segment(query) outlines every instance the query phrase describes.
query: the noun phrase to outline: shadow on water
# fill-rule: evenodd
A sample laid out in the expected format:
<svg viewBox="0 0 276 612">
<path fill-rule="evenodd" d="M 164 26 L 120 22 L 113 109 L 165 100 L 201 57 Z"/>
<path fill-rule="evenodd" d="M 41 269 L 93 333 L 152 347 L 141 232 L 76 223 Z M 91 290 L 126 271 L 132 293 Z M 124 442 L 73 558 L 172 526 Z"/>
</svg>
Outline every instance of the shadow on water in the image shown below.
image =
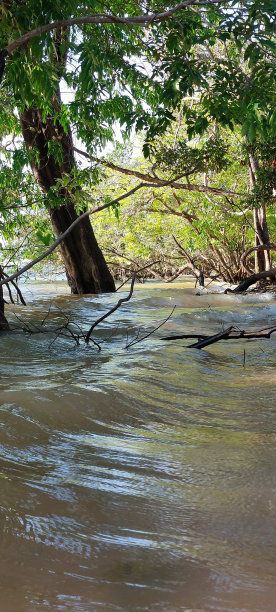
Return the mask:
<svg viewBox="0 0 276 612">
<path fill-rule="evenodd" d="M 60 339 L 53 343 L 49 335 L 6 334 L 2 339 L 0 394 L 0 449 L 1 601 L 4 612 L 47 610 L 58 611 L 130 610 L 275 612 L 275 582 L 275 338 L 268 341 L 219 343 L 203 351 L 189 350 L 185 341 L 162 342 L 161 337 L 169 333 L 218 331 L 225 325 L 259 328 L 276 319 L 276 301 L 270 296 L 238 296 L 208 295 L 196 297 L 189 280 L 169 287 L 158 283 L 149 283 L 137 288 L 133 300 L 95 331 L 95 339 L 106 339 L 99 354 L 94 347 L 75 347 L 70 340 Z M 69 297 L 63 284 L 58 284 L 59 296 L 52 284 L 30 285 L 32 301 L 25 311 L 14 306 L 15 313 L 35 325 L 42 321 L 51 301 L 49 325 L 57 326 L 63 312 L 84 329 L 118 299 L 113 296 Z M 168 316 L 175 303 L 177 307 L 172 318 L 155 335 L 125 351 L 126 338 L 157 324 Z"/>
</svg>

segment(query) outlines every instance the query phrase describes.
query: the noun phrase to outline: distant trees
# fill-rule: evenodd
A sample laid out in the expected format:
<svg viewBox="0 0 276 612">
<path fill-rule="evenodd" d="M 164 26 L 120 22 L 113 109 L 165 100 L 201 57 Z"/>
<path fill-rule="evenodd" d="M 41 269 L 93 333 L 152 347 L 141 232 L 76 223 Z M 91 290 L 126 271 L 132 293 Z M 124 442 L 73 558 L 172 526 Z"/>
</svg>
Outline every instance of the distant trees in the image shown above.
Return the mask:
<svg viewBox="0 0 276 612">
<path fill-rule="evenodd" d="M 183 54 L 185 50 L 185 62 L 194 76 L 190 95 L 198 97 L 192 104 L 185 97 L 181 110 L 183 118 L 186 122 L 188 137 L 193 138 L 197 133 L 203 137 L 209 130 L 210 123 L 214 122 L 218 126 L 227 127 L 234 132 L 239 130 L 243 151 L 243 162 L 248 168 L 251 188 L 245 203 L 252 208 L 255 234 L 255 271 L 259 272 L 270 269 L 271 263 L 269 247 L 270 239 L 267 218 L 267 205 L 272 202 L 276 181 L 276 146 L 275 141 L 276 121 L 275 52 L 276 48 L 275 35 L 275 21 L 273 17 L 275 6 L 273 2 L 253 2 L 242 4 L 232 4 L 228 11 L 219 7 L 215 9 L 211 19 L 207 19 L 209 27 L 209 36 L 186 49 L 182 33 L 176 28 L 171 35 L 175 53 L 174 64 L 175 74 L 179 73 L 178 90 L 181 91 L 183 78 L 185 83 L 186 73 L 182 78 Z M 170 63 L 167 59 L 168 87 L 175 88 L 176 82 L 171 77 L 169 67 Z M 267 245 L 267 250 L 263 249 L 263 245 Z"/>
</svg>

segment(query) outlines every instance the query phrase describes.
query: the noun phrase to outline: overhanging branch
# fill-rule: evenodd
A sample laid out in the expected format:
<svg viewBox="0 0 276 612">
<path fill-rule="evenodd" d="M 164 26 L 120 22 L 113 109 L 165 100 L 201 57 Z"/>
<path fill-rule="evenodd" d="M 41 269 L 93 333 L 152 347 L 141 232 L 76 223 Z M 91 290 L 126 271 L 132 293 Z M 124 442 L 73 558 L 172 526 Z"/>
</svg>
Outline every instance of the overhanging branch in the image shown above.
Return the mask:
<svg viewBox="0 0 276 612">
<path fill-rule="evenodd" d="M 35 265 L 44 259 L 54 251 L 59 245 L 85 217 L 89 216 L 96 213 L 115 205 L 124 199 L 132 195 L 143 187 L 150 186 L 146 183 L 142 182 L 127 192 L 109 202 L 95 208 L 90 209 L 79 216 L 63 233 L 59 235 L 55 242 L 43 253 L 39 256 L 27 264 L 15 273 L 12 275 L 0 281 L 0 287 L 17 278 L 30 269 Z M 170 185 L 172 181 L 167 181 L 164 185 Z M 152 188 L 157 186 L 155 184 L 151 184 Z M 181 175 L 175 178 L 180 178 L 184 175 Z"/>
<path fill-rule="evenodd" d="M 234 192 L 230 190 L 207 186 L 205 185 L 185 184 L 177 182 L 174 178 L 168 185 L 168 181 L 135 170 L 124 168 L 106 160 L 94 157 L 83 151 L 73 146 L 73 150 L 77 153 L 96 163 L 100 164 L 113 170 L 129 176 L 133 176 L 151 184 L 156 187 L 169 186 L 175 189 L 204 193 L 209 193 L 220 196 L 225 196 L 231 198 L 244 197 L 248 194 L 243 194 L 238 192 Z M 194 172 L 186 171 L 182 176 L 187 176 Z"/>
<path fill-rule="evenodd" d="M 5 50 L 10 53 L 19 47 L 25 44 L 33 38 L 40 36 L 45 33 L 60 28 L 69 27 L 74 25 L 97 24 L 112 24 L 116 23 L 124 25 L 134 25 L 147 27 L 152 23 L 166 21 L 177 12 L 191 5 L 201 6 L 205 6 L 216 4 L 227 4 L 231 0 L 208 0 L 200 2 L 193 0 L 185 0 L 185 1 L 176 5 L 170 9 L 164 12 L 152 13 L 130 17 L 117 16 L 113 15 L 102 14 L 86 15 L 78 17 L 55 21 L 38 27 L 26 33 L 6 46 Z"/>
</svg>

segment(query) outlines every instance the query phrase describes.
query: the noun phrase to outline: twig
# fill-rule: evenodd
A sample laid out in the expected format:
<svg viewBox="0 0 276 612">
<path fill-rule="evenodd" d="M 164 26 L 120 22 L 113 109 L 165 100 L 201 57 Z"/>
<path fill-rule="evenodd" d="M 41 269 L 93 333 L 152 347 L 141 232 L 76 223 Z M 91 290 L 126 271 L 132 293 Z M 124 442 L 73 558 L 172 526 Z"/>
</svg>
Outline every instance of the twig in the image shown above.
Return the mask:
<svg viewBox="0 0 276 612">
<path fill-rule="evenodd" d="M 103 321 L 112 314 L 124 303 L 128 301 L 129 301 L 132 296 L 133 293 L 134 285 L 136 278 L 136 272 L 134 272 L 132 279 L 132 280 L 129 293 L 125 298 L 121 298 L 114 307 L 113 307 L 106 313 L 94 322 L 87 333 L 85 338 L 85 342 L 88 343 L 91 338 L 91 335 L 96 326 Z"/>
<path fill-rule="evenodd" d="M 150 336 L 156 331 L 164 325 L 171 317 L 176 307 L 175 305 L 167 318 L 161 323 L 156 327 L 148 333 L 142 337 L 141 338 L 137 338 L 130 342 L 131 343 L 126 344 L 125 348 L 128 349 L 129 347 L 142 341 Z"/>
<path fill-rule="evenodd" d="M 154 265 L 160 262 L 160 260 L 157 260 L 153 262 L 135 270 L 135 273 L 136 275 L 140 272 L 146 269 L 150 268 Z M 116 290 L 116 292 L 117 292 L 132 278 L 133 274 L 132 272 L 132 275 L 125 280 Z"/>
</svg>

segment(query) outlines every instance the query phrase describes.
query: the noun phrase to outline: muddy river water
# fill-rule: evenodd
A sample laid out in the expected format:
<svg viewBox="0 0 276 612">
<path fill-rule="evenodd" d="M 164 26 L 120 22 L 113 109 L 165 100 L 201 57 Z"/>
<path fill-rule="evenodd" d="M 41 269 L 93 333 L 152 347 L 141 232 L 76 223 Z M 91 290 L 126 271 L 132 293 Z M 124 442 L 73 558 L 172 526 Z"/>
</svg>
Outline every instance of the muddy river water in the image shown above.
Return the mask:
<svg viewBox="0 0 276 612">
<path fill-rule="evenodd" d="M 1 539 L 0 572 L 0 612 L 70 611 L 75 612 L 112 611 L 274 612 L 276 608 L 276 449 L 276 334 L 269 340 L 220 342 L 203 350 L 188 349 L 186 340 L 163 342 L 161 337 L 170 333 L 215 333 L 232 324 L 253 330 L 276 324 L 276 300 L 268 294 L 243 296 L 207 295 L 196 296 L 192 282 L 185 280 L 169 285 L 153 282 L 137 286 L 132 299 L 95 330 L 94 338 L 102 343 L 101 353 L 93 346 L 76 346 L 71 339 L 55 338 L 57 334 L 30 334 L 18 332 L 1 336 L 0 376 L 0 517 Z M 26 308 L 14 305 L 6 308 L 10 324 L 21 327 L 23 319 L 33 331 L 42 325 L 55 330 L 66 316 L 83 329 L 119 299 L 118 295 L 70 297 L 64 283 L 41 283 L 23 286 L 28 303 Z M 157 325 L 168 316 L 175 304 L 176 309 L 168 322 L 150 337 L 126 350 L 127 341 Z"/>
</svg>

